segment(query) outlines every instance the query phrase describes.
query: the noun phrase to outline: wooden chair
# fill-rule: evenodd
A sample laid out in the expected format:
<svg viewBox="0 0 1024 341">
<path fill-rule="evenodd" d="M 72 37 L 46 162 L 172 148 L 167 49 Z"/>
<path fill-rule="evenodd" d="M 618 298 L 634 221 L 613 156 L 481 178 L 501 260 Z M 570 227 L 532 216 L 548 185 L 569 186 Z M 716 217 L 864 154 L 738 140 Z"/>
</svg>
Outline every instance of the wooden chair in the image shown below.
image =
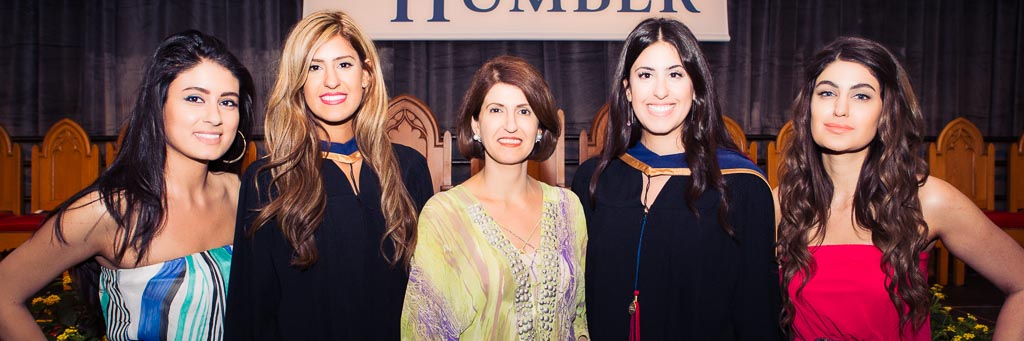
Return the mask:
<svg viewBox="0 0 1024 341">
<path fill-rule="evenodd" d="M 775 141 L 769 142 L 767 149 L 767 173 L 770 187 L 775 188 L 779 185 L 779 171 L 782 166 L 782 158 L 785 150 L 790 144 L 792 139 L 793 127 L 792 121 L 788 121 L 780 130 Z"/>
<path fill-rule="evenodd" d="M 30 238 L 43 222 L 46 214 L 37 214 L 15 215 L 4 212 L 0 214 L 0 250 L 12 249 L 17 247 Z"/>
<path fill-rule="evenodd" d="M 579 138 L 579 157 L 578 161 L 580 165 L 591 157 L 599 156 L 604 145 L 609 112 L 609 106 L 606 102 L 599 110 L 594 117 L 589 131 L 581 131 Z"/>
<path fill-rule="evenodd" d="M 1024 210 L 1024 134 L 1022 134 L 1018 142 L 1013 144 L 1009 150 L 1008 161 L 1009 166 L 1008 173 L 1008 180 L 1009 184 L 1007 208 L 1009 212 L 1019 212 Z"/>
<path fill-rule="evenodd" d="M 554 152 L 548 159 L 542 162 L 528 161 L 527 165 L 528 171 L 528 175 L 551 186 L 562 187 L 566 187 L 565 176 L 565 120 L 563 111 L 560 108 L 557 113 L 562 133 L 558 138 Z M 483 168 L 483 160 L 475 158 L 471 160 L 471 175 L 475 174 Z"/>
<path fill-rule="evenodd" d="M 97 178 L 99 170 L 99 151 L 97 146 L 92 144 L 83 129 L 76 123 L 68 119 L 62 119 L 51 127 L 45 136 L 41 145 L 37 145 L 32 147 L 31 174 L 31 186 L 32 190 L 31 203 L 31 210 L 51 210 L 67 199 L 76 192 L 88 186 Z"/>
<path fill-rule="evenodd" d="M 0 125 L 0 188 L 4 188 L 0 192 L 0 211 L 9 211 L 14 215 L 20 215 L 22 210 L 22 183 L 21 148 L 19 144 L 12 143 L 10 137 L 4 128 Z"/>
<path fill-rule="evenodd" d="M 728 133 L 742 153 L 746 154 L 756 165 L 757 159 L 757 147 L 756 143 L 751 142 L 748 144 L 743 128 L 734 120 L 727 116 L 722 115 Z"/>
<path fill-rule="evenodd" d="M 963 118 L 957 118 L 946 125 L 940 134 L 937 143 L 929 143 L 929 162 L 931 175 L 947 181 L 966 195 L 982 210 L 994 210 L 994 162 L 995 150 L 993 145 L 984 143 L 980 130 L 971 122 Z"/>
<path fill-rule="evenodd" d="M 451 140 L 451 133 L 447 131 L 441 132 L 434 115 L 422 101 L 411 95 L 404 94 L 395 97 L 389 102 L 388 113 L 389 118 L 385 126 L 385 130 L 392 142 L 402 144 L 419 151 L 426 159 L 430 171 L 435 193 L 452 187 L 451 180 Z"/>
<path fill-rule="evenodd" d="M 990 211 L 994 209 L 994 162 L 995 150 L 993 144 L 985 144 L 980 130 L 971 122 L 963 118 L 957 118 L 947 124 L 940 134 L 937 142 L 928 145 L 930 175 L 945 180 L 958 189 L 974 202 L 982 210 Z M 938 261 L 938 282 L 944 285 L 948 283 L 949 252 L 940 241 L 936 248 L 939 254 Z M 964 285 L 964 263 L 959 260 L 953 260 L 954 285 Z"/>
<path fill-rule="evenodd" d="M 12 143 L 8 134 L 4 128 L 0 125 L 0 189 L 0 239 L 0 250 L 13 249 L 31 237 L 42 221 L 45 216 L 32 214 L 22 216 L 22 182 L 21 149 L 20 145 Z"/>
</svg>

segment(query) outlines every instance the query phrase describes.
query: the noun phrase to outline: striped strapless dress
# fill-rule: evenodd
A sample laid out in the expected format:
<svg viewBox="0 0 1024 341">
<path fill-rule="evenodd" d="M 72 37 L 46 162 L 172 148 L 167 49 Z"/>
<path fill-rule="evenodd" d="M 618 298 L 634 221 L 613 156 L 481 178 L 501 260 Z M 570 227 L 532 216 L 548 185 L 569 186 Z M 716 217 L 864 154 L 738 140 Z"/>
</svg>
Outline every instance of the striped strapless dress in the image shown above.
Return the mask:
<svg viewBox="0 0 1024 341">
<path fill-rule="evenodd" d="M 101 268 L 99 282 L 99 298 L 106 319 L 107 338 L 112 341 L 129 340 L 221 340 L 223 336 L 223 323 L 225 311 L 226 293 L 231 261 L 232 246 L 228 245 L 162 262 L 132 269 L 117 269 Z"/>
</svg>

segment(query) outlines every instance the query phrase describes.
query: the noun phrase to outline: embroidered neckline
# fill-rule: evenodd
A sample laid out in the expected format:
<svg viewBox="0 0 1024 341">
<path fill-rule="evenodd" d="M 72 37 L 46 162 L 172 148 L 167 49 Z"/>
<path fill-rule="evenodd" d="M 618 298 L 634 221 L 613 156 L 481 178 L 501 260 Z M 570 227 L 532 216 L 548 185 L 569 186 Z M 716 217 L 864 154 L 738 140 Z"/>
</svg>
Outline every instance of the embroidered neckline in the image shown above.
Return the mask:
<svg viewBox="0 0 1024 341">
<path fill-rule="evenodd" d="M 502 254 L 508 263 L 515 288 L 513 301 L 517 319 L 516 330 L 520 340 L 545 340 L 550 338 L 554 324 L 553 314 L 557 296 L 561 257 L 558 248 L 558 239 L 554 230 L 557 226 L 557 204 L 549 200 L 548 189 L 544 189 L 544 197 L 540 229 L 541 239 L 537 249 L 533 254 L 532 263 L 528 264 L 523 255 L 502 232 L 501 228 L 485 209 L 482 203 L 465 188 L 460 185 L 455 187 L 473 203 L 466 208 L 474 226 L 480 229 L 488 243 Z"/>
</svg>

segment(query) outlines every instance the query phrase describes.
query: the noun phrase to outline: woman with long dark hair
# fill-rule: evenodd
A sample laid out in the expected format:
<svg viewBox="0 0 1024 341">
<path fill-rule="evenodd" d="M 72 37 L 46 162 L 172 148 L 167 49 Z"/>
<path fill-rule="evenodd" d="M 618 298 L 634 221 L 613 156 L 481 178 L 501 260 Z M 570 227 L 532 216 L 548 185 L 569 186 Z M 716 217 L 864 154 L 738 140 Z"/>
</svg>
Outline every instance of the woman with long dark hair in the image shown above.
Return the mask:
<svg viewBox="0 0 1024 341">
<path fill-rule="evenodd" d="M 726 132 L 711 72 L 694 36 L 686 26 L 674 19 L 656 18 L 643 21 L 626 38 L 613 83 L 605 145 L 599 158 L 588 160 L 578 168 L 572 187 L 583 203 L 587 216 L 589 238 L 586 281 L 587 310 L 590 332 L 597 339 L 678 339 L 711 340 L 777 340 L 778 276 L 773 252 L 774 234 L 771 191 L 762 172 L 738 150 Z"/>
<path fill-rule="evenodd" d="M 387 100 L 381 62 L 373 43 L 346 13 L 325 11 L 310 14 L 294 26 L 283 48 L 277 79 L 268 102 L 265 125 L 269 155 L 250 166 L 243 177 L 238 218 L 228 306 L 227 337 L 233 340 L 322 340 L 337 339 L 378 340 L 397 339 L 409 261 L 415 243 L 417 210 L 434 193 L 424 157 L 411 148 L 391 144 L 385 131 Z"/>
<path fill-rule="evenodd" d="M 245 136 L 251 123 L 254 88 L 250 74 L 219 40 L 197 31 L 187 31 L 167 37 L 148 61 L 136 102 L 126 124 L 121 149 L 111 166 L 90 186 L 72 196 L 52 213 L 38 232 L 0 263 L 0 340 L 44 340 L 44 336 L 23 304 L 28 297 L 69 267 L 75 266 L 76 284 L 88 301 L 102 308 L 109 340 L 150 339 L 221 340 L 239 181 L 235 174 L 211 171 L 211 167 L 240 160 L 244 152 Z"/>
<path fill-rule="evenodd" d="M 931 297 L 927 283 L 927 254 L 937 240 L 1008 294 L 996 325 L 995 339 L 1024 340 L 1024 271 L 1024 250 L 994 224 L 963 194 L 943 180 L 928 176 L 928 168 L 921 155 L 923 118 L 909 78 L 895 56 L 881 44 L 863 38 L 841 37 L 818 52 L 806 67 L 803 86 L 792 109 L 794 131 L 791 145 L 786 148 L 777 193 L 779 200 L 779 258 L 785 298 L 782 323 L 798 340 L 931 340 L 927 316 Z"/>
</svg>

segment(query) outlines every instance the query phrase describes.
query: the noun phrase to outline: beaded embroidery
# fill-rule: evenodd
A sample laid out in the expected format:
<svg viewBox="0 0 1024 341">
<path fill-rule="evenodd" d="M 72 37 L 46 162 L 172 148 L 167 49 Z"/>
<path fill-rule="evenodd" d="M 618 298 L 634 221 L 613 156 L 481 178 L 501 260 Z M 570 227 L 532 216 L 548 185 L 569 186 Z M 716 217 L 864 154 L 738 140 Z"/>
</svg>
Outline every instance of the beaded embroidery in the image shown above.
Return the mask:
<svg viewBox="0 0 1024 341">
<path fill-rule="evenodd" d="M 505 237 L 497 223 L 490 217 L 479 202 L 467 208 L 474 225 L 479 227 L 490 245 L 501 252 L 509 262 L 513 280 L 516 286 L 514 304 L 517 317 L 517 330 L 520 340 L 545 340 L 550 339 L 553 329 L 556 300 L 558 295 L 560 274 L 562 272 L 560 248 L 561 241 L 568 239 L 567 222 L 556 223 L 559 209 L 555 202 L 545 200 L 542 213 L 540 246 L 535 252 L 532 264 L 526 264 L 518 249 Z M 567 220 L 567 215 L 563 214 L 560 219 Z M 561 207 L 561 211 L 567 211 L 567 207 Z"/>
</svg>

